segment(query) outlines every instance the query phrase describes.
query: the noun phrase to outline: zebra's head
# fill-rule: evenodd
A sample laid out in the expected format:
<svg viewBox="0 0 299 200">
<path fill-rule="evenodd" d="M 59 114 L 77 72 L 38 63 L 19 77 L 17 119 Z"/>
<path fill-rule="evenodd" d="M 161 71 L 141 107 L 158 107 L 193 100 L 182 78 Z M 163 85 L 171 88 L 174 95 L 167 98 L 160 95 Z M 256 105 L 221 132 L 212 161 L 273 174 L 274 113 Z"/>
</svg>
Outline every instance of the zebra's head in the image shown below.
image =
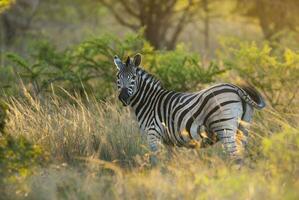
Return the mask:
<svg viewBox="0 0 299 200">
<path fill-rule="evenodd" d="M 119 99 L 123 104 L 125 106 L 129 105 L 131 97 L 137 92 L 137 68 L 140 64 L 141 62 L 141 58 L 140 54 L 136 54 L 133 59 L 132 61 L 129 55 L 124 64 L 121 60 L 120 60 L 118 56 L 114 56 L 114 62 L 118 70 L 117 77 L 117 83 L 118 89 L 120 93 L 119 95 Z"/>
</svg>

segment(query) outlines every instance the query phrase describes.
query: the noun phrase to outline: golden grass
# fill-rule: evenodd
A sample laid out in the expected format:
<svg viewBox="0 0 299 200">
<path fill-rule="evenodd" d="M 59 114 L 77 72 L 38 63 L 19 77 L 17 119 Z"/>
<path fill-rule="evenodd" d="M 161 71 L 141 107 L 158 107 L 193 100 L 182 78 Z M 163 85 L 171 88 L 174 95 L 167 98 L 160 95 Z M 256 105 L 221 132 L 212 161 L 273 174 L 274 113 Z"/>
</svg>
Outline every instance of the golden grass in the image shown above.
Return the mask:
<svg viewBox="0 0 299 200">
<path fill-rule="evenodd" d="M 34 100 L 27 94 L 24 100 L 12 99 L 8 101 L 9 109 L 7 131 L 16 136 L 21 135 L 25 136 L 32 142 L 41 146 L 50 155 L 51 161 L 48 165 L 41 167 L 37 170 L 22 183 L 18 183 L 9 189 L 9 196 L 14 199 L 299 199 L 299 129 L 288 122 L 287 118 L 270 109 L 257 113 L 253 124 L 251 128 L 248 149 L 245 156 L 245 164 L 241 169 L 237 169 L 230 165 L 223 155 L 220 144 L 206 149 L 175 149 L 174 157 L 169 157 L 166 151 L 162 150 L 159 156 L 161 161 L 157 167 L 151 168 L 148 161 L 148 150 L 141 136 L 134 118 L 130 114 L 129 110 L 121 108 L 112 99 L 110 103 L 98 102 L 92 98 L 85 100 L 71 96 L 72 101 L 66 101 L 54 95 L 46 101 Z"/>
</svg>

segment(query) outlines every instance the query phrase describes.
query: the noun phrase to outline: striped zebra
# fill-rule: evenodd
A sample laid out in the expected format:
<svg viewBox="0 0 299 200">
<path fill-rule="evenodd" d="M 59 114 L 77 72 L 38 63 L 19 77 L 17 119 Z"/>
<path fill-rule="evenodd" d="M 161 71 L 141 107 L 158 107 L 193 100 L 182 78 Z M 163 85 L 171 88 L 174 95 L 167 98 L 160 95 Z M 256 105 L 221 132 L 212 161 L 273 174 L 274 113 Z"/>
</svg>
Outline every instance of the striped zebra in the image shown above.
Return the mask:
<svg viewBox="0 0 299 200">
<path fill-rule="evenodd" d="M 259 93 L 251 87 L 240 87 L 226 83 L 215 85 L 209 88 L 193 93 L 184 93 L 172 91 L 163 88 L 159 80 L 158 80 L 140 67 L 141 59 L 140 54 L 136 54 L 132 60 L 129 56 L 124 63 L 115 55 L 114 62 L 118 70 L 117 77 L 117 84 L 119 92 L 119 100 L 126 106 L 130 106 L 135 113 L 140 129 L 146 136 L 150 148 L 153 154 L 158 151 L 160 142 L 170 146 L 180 146 L 192 148 L 197 147 L 203 147 L 214 144 L 219 141 L 223 143 L 224 148 L 231 158 L 237 159 L 241 159 L 241 153 L 246 143 L 246 139 L 248 132 L 243 122 L 249 123 L 253 117 L 253 108 L 261 109 L 265 106 L 265 102 Z M 155 155 L 150 159 L 154 164 L 157 161 Z"/>
</svg>

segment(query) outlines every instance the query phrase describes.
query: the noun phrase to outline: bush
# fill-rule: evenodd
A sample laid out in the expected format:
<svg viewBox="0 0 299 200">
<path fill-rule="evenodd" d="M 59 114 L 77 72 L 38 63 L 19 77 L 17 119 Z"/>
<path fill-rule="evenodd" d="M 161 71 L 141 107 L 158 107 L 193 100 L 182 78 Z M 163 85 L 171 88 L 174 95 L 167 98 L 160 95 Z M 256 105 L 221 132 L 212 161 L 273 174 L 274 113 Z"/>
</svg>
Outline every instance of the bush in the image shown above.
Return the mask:
<svg viewBox="0 0 299 200">
<path fill-rule="evenodd" d="M 0 136 L 0 170 L 1 184 L 9 182 L 13 182 L 19 179 L 24 178 L 33 172 L 35 166 L 41 165 L 44 160 L 43 153 L 42 149 L 37 145 L 32 144 L 26 139 L 22 136 L 15 138 L 10 134 L 8 135 Z"/>
<path fill-rule="evenodd" d="M 7 133 L 4 129 L 6 117 L 6 107 L 3 102 L 0 105 L 0 186 L 1 198 L 5 198 L 6 194 L 6 187 L 12 186 L 16 183 L 20 183 L 24 181 L 28 176 L 32 174 L 35 168 L 44 164 L 47 159 L 46 155 L 43 151 L 39 145 L 33 144 L 28 140 L 21 134 L 17 137 L 15 137 L 11 134 Z"/>
<path fill-rule="evenodd" d="M 51 89 L 51 85 L 62 87 L 71 92 L 77 92 L 82 95 L 85 91 L 89 92 L 93 89 L 98 89 L 101 91 L 96 93 L 101 98 L 106 97 L 111 94 L 115 77 L 115 70 L 113 62 L 113 55 L 118 54 L 123 57 L 124 53 L 137 52 L 142 48 L 144 41 L 139 35 L 129 35 L 123 40 L 111 35 L 104 35 L 104 36 L 84 42 L 74 47 L 61 51 L 58 50 L 48 42 L 38 42 L 32 53 L 30 59 L 25 59 L 15 54 L 11 53 L 7 55 L 8 59 L 13 62 L 14 69 L 20 76 L 27 87 L 28 85 L 35 96 L 46 92 Z M 13 80 L 10 85 L 14 85 Z"/>
<path fill-rule="evenodd" d="M 162 83 L 166 88 L 175 90 L 180 91 L 193 91 L 198 90 L 198 85 L 200 84 L 209 83 L 213 82 L 216 76 L 220 74 L 225 71 L 219 69 L 219 67 L 214 63 L 212 61 L 208 67 L 204 67 L 198 54 L 189 52 L 183 45 L 177 47 L 174 51 L 157 51 L 154 55 L 146 57 L 147 62 L 148 60 L 147 66 L 149 67 L 150 71 L 157 75 L 162 81 Z"/>
<path fill-rule="evenodd" d="M 72 93 L 77 93 L 82 94 L 94 92 L 97 97 L 103 99 L 110 96 L 115 88 L 116 70 L 113 63 L 113 57 L 115 54 L 124 59 L 128 55 L 133 55 L 140 51 L 144 56 L 143 66 L 151 72 L 157 75 L 164 84 L 166 88 L 183 91 L 196 89 L 199 83 L 208 83 L 213 81 L 215 76 L 222 72 L 213 62 L 207 69 L 201 64 L 200 58 L 197 54 L 189 52 L 183 46 L 178 46 L 176 50 L 172 51 L 154 51 L 152 47 L 139 35 L 128 35 L 123 39 L 110 35 L 104 35 L 104 36 L 86 41 L 78 45 L 62 51 L 58 50 L 48 42 L 38 42 L 32 53 L 30 59 L 26 59 L 13 53 L 8 54 L 7 57 L 13 64 L 12 73 L 19 75 L 26 86 L 34 95 L 42 95 L 51 90 L 51 86 L 58 86 L 63 88 Z M 12 80 L 8 83 L 2 83 L 7 93 L 12 90 L 17 89 L 16 80 Z M 2 80 L 8 81 L 12 78 L 7 78 Z"/>
<path fill-rule="evenodd" d="M 0 14 L 10 7 L 14 2 L 14 0 L 2 0 L 0 3 Z"/>
<path fill-rule="evenodd" d="M 299 129 L 292 127 L 286 124 L 282 131 L 277 133 L 271 137 L 264 138 L 262 142 L 263 149 L 262 154 L 263 158 L 262 167 L 272 176 L 283 177 L 287 176 L 292 177 L 298 177 L 299 173 L 299 168 L 298 170 L 299 162 Z M 297 181 L 297 179 L 291 178 L 284 181 Z"/>
<path fill-rule="evenodd" d="M 285 111 L 294 111 L 298 104 L 299 70 L 299 53 L 295 52 L 290 49 L 284 49 L 282 54 L 275 55 L 271 48 L 267 44 L 263 44 L 260 48 L 255 42 L 243 42 L 233 39 L 227 39 L 222 41 L 222 45 L 223 51 L 221 52 L 221 56 L 224 60 L 225 65 L 229 70 L 232 69 L 232 73 L 229 74 L 235 77 L 235 73 L 240 76 L 242 80 L 259 88 L 266 97 L 268 102 L 275 108 Z"/>
</svg>

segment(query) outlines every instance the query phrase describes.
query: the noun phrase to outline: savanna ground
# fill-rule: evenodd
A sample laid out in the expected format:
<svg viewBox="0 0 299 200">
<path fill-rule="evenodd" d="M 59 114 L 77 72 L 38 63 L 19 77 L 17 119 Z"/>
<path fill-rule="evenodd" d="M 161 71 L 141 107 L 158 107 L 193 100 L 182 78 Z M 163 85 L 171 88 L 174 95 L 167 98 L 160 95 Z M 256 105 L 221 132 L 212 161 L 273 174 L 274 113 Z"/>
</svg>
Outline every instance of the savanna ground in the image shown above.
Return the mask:
<svg viewBox="0 0 299 200">
<path fill-rule="evenodd" d="M 187 10 L 189 14 L 195 11 L 201 15 L 192 15 L 196 20 L 186 26 L 173 47 L 167 42 L 176 28 L 172 23 L 167 37 L 155 38 L 145 26 L 138 32 L 129 30 L 121 21 L 113 20 L 113 8 L 103 0 L 101 6 L 97 2 L 90 0 L 85 2 L 64 0 L 60 1 L 52 0 L 40 2 L 37 0 L 27 1 L 31 9 L 21 12 L 14 5 L 22 6 L 21 0 L 12 3 L 6 0 L 0 2 L 0 18 L 5 31 L 1 32 L 0 83 L 1 88 L 0 131 L 0 199 L 267 199 L 299 199 L 299 129 L 298 125 L 299 109 L 299 62 L 297 22 L 297 2 L 289 0 L 285 1 L 274 0 L 250 1 L 252 6 L 241 0 L 219 2 L 215 0 L 199 1 L 210 5 L 209 10 L 193 5 Z M 112 58 L 116 54 L 123 58 L 138 52 L 143 55 L 142 65 L 162 81 L 166 88 L 181 91 L 196 91 L 218 82 L 247 83 L 255 86 L 266 99 L 267 107 L 261 111 L 256 111 L 251 125 L 247 148 L 244 154 L 244 163 L 241 169 L 232 164 L 226 157 L 220 144 L 204 149 L 193 149 L 177 148 L 172 158 L 164 148 L 159 154 L 160 161 L 157 167 L 151 167 L 149 160 L 150 152 L 133 116 L 128 108 L 123 108 L 118 101 L 115 80 L 116 71 Z M 187 1 L 174 1 L 177 9 L 184 8 Z M 204 31 L 197 40 L 199 30 L 210 26 L 210 32 Z M 25 29 L 21 24 L 28 18 L 31 25 Z M 160 13 L 150 6 L 148 15 Z M 128 12 L 126 18 L 135 23 L 136 19 Z M 262 17 L 270 24 L 256 23 Z M 114 1 L 121 9 L 123 1 Z M 169 18 L 175 18 L 181 16 L 175 12 Z M 256 6 L 256 2 L 261 3 L 267 7 Z M 160 1 L 160 5 L 168 5 L 166 1 Z M 204 44 L 206 38 L 213 42 Z M 275 17 L 279 12 L 283 17 Z M 103 29 L 111 33 L 105 35 Z M 18 17 L 25 20 L 15 21 Z M 7 26 L 10 22 L 15 26 Z M 238 2 L 235 8 L 233 2 Z"/>
<path fill-rule="evenodd" d="M 14 138 L 25 137 L 34 145 L 30 151 L 30 161 L 25 164 L 15 164 L 10 160 L 3 164 L 11 175 L 7 178 L 5 188 L 5 198 L 20 199 L 142 199 L 243 199 L 298 199 L 299 153 L 299 130 L 273 109 L 268 108 L 256 115 L 250 134 L 249 144 L 244 165 L 241 169 L 234 168 L 224 156 L 220 145 L 205 149 L 192 150 L 184 149 L 177 149 L 174 157 L 170 160 L 166 152 L 162 151 L 160 156 L 161 160 L 157 167 L 151 168 L 148 158 L 149 152 L 128 109 L 122 109 L 115 102 L 98 102 L 92 98 L 83 103 L 80 98 L 72 97 L 75 103 L 70 103 L 54 95 L 45 103 L 33 99 L 26 93 L 25 98 L 21 100 L 13 99 L 8 100 L 9 109 L 6 129 Z M 16 161 L 20 160 L 18 149 L 12 148 L 14 150 L 6 151 L 4 156 Z M 1 148 L 6 145 L 1 142 Z M 19 147 L 21 152 L 23 147 Z"/>
</svg>

